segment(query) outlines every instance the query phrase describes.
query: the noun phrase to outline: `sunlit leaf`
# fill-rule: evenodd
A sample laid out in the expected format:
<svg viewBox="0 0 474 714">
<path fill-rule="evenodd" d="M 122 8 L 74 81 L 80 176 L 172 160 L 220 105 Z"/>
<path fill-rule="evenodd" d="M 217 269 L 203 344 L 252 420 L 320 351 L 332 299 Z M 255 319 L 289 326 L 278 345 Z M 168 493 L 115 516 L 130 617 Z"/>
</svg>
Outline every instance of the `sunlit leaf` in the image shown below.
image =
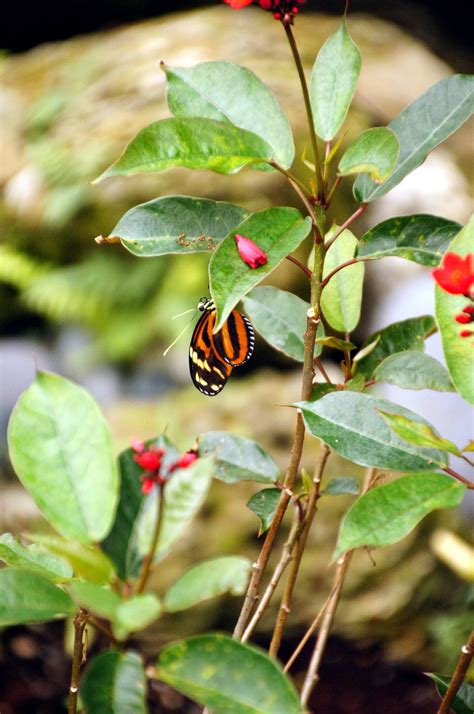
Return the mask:
<svg viewBox="0 0 474 714">
<path fill-rule="evenodd" d="M 336 273 L 323 289 L 321 299 L 321 306 L 325 319 L 335 330 L 343 332 L 351 332 L 358 324 L 360 317 L 364 272 L 364 264 L 360 262 L 345 268 Z M 357 239 L 349 230 L 345 230 L 328 249 L 324 263 L 323 278 L 327 276 L 333 269 L 353 258 L 357 245 Z M 326 237 L 331 238 L 338 227 L 334 226 Z"/>
<path fill-rule="evenodd" d="M 454 389 L 449 373 L 443 365 L 432 357 L 422 352 L 409 350 L 391 355 L 378 365 L 373 374 L 373 378 L 378 382 L 384 382 L 396 385 L 403 388 L 416 390 L 429 389 L 440 391 L 453 391 Z"/>
<path fill-rule="evenodd" d="M 8 532 L 0 536 L 0 561 L 11 567 L 15 567 L 30 570 L 55 581 L 61 581 L 66 580 L 72 577 L 73 573 L 72 569 L 66 561 L 50 552 L 46 549 L 34 544 L 24 546 L 20 540 Z"/>
<path fill-rule="evenodd" d="M 113 564 L 102 550 L 95 546 L 83 544 L 79 542 L 66 539 L 53 535 L 41 533 L 33 533 L 27 535 L 31 540 L 51 552 L 67 561 L 73 569 L 75 575 L 98 584 L 104 584 L 109 583 L 115 576 Z"/>
<path fill-rule="evenodd" d="M 392 173 L 396 165 L 399 149 L 397 136 L 392 130 L 386 127 L 377 127 L 368 129 L 360 134 L 346 150 L 341 159 L 338 166 L 338 173 L 342 176 L 357 174 L 367 174 L 378 183 L 383 183 Z"/>
<path fill-rule="evenodd" d="M 429 448 L 435 448 L 459 456 L 460 452 L 457 446 L 450 441 L 441 437 L 427 424 L 416 422 L 404 416 L 381 411 L 380 413 L 384 420 L 388 425 L 401 439 L 417 446 Z"/>
<path fill-rule="evenodd" d="M 35 572 L 16 568 L 1 568 L 0 573 L 0 626 L 31 623 L 63 618 L 72 615 L 75 609 L 73 603 L 67 594 L 48 579 Z"/>
</svg>

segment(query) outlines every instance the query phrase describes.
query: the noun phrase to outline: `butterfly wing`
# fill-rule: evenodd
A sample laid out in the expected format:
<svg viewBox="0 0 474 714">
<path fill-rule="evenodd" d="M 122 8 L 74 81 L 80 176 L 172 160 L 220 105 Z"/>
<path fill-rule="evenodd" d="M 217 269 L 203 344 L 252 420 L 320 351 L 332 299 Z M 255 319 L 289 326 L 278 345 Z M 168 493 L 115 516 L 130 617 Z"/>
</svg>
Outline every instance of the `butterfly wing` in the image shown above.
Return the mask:
<svg viewBox="0 0 474 714">
<path fill-rule="evenodd" d="M 233 367 L 222 358 L 215 344 L 212 332 L 215 322 L 216 313 L 214 309 L 207 309 L 202 315 L 197 323 L 191 339 L 189 354 L 189 364 L 191 377 L 194 384 L 199 391 L 208 396 L 213 396 L 222 391 L 232 371 Z"/>
<path fill-rule="evenodd" d="M 254 347 L 254 331 L 250 322 L 247 317 L 236 310 L 233 310 L 219 332 L 212 336 L 215 345 L 221 357 L 225 362 L 233 367 L 244 365 L 249 360 L 253 353 Z"/>
</svg>

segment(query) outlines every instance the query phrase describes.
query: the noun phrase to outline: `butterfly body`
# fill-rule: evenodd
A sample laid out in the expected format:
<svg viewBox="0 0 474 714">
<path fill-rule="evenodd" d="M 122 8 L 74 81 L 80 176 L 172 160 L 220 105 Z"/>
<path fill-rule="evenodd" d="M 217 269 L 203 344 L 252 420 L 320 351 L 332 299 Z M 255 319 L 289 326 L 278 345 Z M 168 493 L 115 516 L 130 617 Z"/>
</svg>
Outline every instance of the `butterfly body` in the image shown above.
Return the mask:
<svg viewBox="0 0 474 714">
<path fill-rule="evenodd" d="M 202 313 L 196 325 L 191 340 L 189 352 L 189 362 L 191 377 L 195 386 L 199 391 L 208 396 L 215 396 L 223 389 L 233 369 L 246 363 L 252 355 L 254 347 L 254 331 L 248 318 L 236 310 L 232 311 L 220 331 L 213 335 L 217 313 L 213 301 L 203 297 L 200 302 L 198 308 Z"/>
</svg>

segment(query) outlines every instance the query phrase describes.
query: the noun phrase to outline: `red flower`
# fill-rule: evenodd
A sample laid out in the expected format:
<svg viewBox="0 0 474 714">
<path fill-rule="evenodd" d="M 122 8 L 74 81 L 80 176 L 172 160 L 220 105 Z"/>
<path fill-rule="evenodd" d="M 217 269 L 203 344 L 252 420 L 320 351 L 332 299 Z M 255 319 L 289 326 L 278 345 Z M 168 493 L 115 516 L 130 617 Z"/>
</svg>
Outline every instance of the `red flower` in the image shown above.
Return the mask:
<svg viewBox="0 0 474 714">
<path fill-rule="evenodd" d="M 224 0 L 225 3 L 229 4 L 232 9 L 240 9 L 250 4 L 254 1 L 252 0 Z"/>
<path fill-rule="evenodd" d="M 143 494 L 147 494 L 151 492 L 154 487 L 156 482 L 155 478 L 149 477 L 144 477 L 142 483 L 142 489 L 141 489 Z"/>
<path fill-rule="evenodd" d="M 253 269 L 257 268 L 259 266 L 267 263 L 267 255 L 260 249 L 258 245 L 251 240 L 239 234 L 234 235 L 240 257 L 247 264 Z"/>
<path fill-rule="evenodd" d="M 440 287 L 447 292 L 451 294 L 468 294 L 472 285 L 474 285 L 474 254 L 469 254 L 464 258 L 454 253 L 446 253 L 443 259 L 442 265 L 432 271 L 432 275 Z"/>
<path fill-rule="evenodd" d="M 156 483 L 160 484 L 164 482 L 164 478 L 160 473 L 162 458 L 165 453 L 164 449 L 156 447 L 152 445 L 147 449 L 144 443 L 140 441 L 134 441 L 131 446 L 135 452 L 133 459 L 144 470 L 141 475 L 142 483 L 142 492 L 147 495 L 153 488 Z"/>
<path fill-rule="evenodd" d="M 258 0 L 258 3 L 262 9 L 273 12 L 275 19 L 284 19 L 291 22 L 299 10 L 298 6 L 304 4 L 307 0 Z M 225 3 L 229 4 L 232 9 L 240 9 L 251 4 L 252 0 L 224 0 Z"/>
<path fill-rule="evenodd" d="M 175 464 L 175 468 L 186 468 L 190 466 L 198 457 L 196 453 L 192 451 L 189 451 L 179 457 Z"/>
</svg>

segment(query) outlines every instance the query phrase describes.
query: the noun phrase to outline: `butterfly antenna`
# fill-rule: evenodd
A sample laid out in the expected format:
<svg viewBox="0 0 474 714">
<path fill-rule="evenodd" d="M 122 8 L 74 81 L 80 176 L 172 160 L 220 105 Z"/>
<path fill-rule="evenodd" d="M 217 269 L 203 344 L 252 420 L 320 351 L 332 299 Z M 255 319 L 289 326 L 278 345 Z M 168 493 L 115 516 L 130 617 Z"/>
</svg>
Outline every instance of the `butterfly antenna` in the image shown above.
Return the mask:
<svg viewBox="0 0 474 714">
<path fill-rule="evenodd" d="M 187 310 L 172 317 L 171 319 L 174 320 L 187 314 L 194 311 L 195 309 L 196 308 L 191 308 Z"/>
<path fill-rule="evenodd" d="M 185 333 L 193 320 L 198 311 L 197 308 L 194 312 L 194 313 L 186 325 L 183 329 L 173 341 L 166 349 L 163 353 L 164 358 L 165 357 L 171 349 L 180 339 Z"/>
</svg>

